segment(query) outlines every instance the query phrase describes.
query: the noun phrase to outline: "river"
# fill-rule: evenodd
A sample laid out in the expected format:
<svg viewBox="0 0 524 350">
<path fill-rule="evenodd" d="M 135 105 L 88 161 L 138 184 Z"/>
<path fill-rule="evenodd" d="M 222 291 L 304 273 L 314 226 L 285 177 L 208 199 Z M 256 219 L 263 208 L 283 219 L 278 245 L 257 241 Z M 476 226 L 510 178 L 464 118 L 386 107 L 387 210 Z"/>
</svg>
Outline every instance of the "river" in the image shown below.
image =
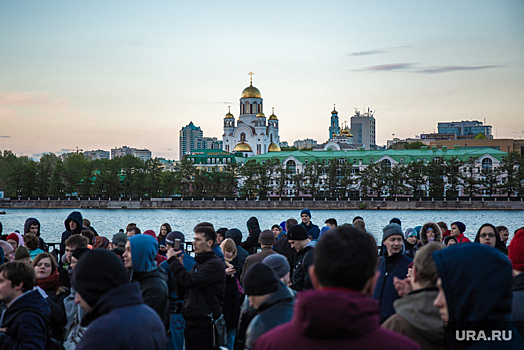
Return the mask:
<svg viewBox="0 0 524 350">
<path fill-rule="evenodd" d="M 273 224 L 277 224 L 289 218 L 295 218 L 300 223 L 300 210 L 209 210 L 205 209 L 195 210 L 169 209 L 117 209 L 113 210 L 103 209 L 80 209 L 81 214 L 88 219 L 99 234 L 110 239 L 120 229 L 124 229 L 128 223 L 134 222 L 143 231 L 150 229 L 158 233 L 161 225 L 165 222 L 169 223 L 173 230 L 184 232 L 187 241 L 191 241 L 193 236 L 192 229 L 197 223 L 205 221 L 213 223 L 216 229 L 221 227 L 241 229 L 245 239 L 248 235 L 246 224 L 247 220 L 254 215 L 258 218 L 261 229 L 270 229 Z M 365 222 L 367 230 L 380 242 L 382 234 L 382 228 L 389 223 L 390 219 L 395 217 L 401 219 L 403 230 L 431 221 L 435 222 L 444 221 L 449 225 L 454 221 L 462 221 L 467 227 L 465 234 L 469 239 L 473 240 L 479 227 L 485 223 L 491 223 L 496 226 L 503 225 L 508 227 L 511 240 L 514 231 L 524 225 L 524 211 L 456 210 L 416 210 L 412 211 L 404 210 L 312 210 L 312 222 L 322 227 L 326 219 L 335 218 L 339 224 L 350 223 L 355 216 L 362 216 Z M 60 242 L 61 233 L 65 230 L 64 221 L 72 209 L 4 209 L 8 212 L 0 217 L 0 221 L 3 226 L 3 235 L 18 230 L 23 233 L 23 226 L 26 219 L 30 217 L 37 218 L 41 224 L 41 236 L 47 242 Z"/>
</svg>

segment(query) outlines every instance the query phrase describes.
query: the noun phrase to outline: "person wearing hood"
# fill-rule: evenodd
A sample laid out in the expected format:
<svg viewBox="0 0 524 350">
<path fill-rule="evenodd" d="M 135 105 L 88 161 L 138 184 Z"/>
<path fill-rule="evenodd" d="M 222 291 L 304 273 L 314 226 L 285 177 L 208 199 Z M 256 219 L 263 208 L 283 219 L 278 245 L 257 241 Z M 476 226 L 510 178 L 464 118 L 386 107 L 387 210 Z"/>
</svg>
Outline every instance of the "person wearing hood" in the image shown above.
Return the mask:
<svg viewBox="0 0 524 350">
<path fill-rule="evenodd" d="M 129 241 L 126 244 L 123 256 L 124 260 L 124 266 L 131 271 L 131 282 L 138 282 L 145 304 L 148 305 L 156 311 L 162 321 L 167 325 L 168 323 L 168 288 L 166 283 L 167 277 L 161 268 L 159 269 L 154 259 L 158 250 L 158 243 L 156 239 L 148 235 L 140 234 L 129 237 Z"/>
<path fill-rule="evenodd" d="M 257 249 L 261 247 L 258 241 L 259 236 L 261 232 L 259 225 L 258 219 L 255 217 L 251 217 L 247 222 L 247 228 L 249 233 L 247 238 L 241 245 L 249 254 L 253 254 L 257 253 Z"/>
<path fill-rule="evenodd" d="M 0 266 L 0 301 L 6 305 L 7 309 L 3 312 L 0 327 L 0 349 L 47 349 L 47 325 L 50 320 L 50 310 L 48 304 L 37 289 L 33 289 L 35 281 L 35 272 L 28 264 L 21 262 L 9 262 Z"/>
<path fill-rule="evenodd" d="M 513 272 L 512 294 L 513 298 L 512 305 L 512 313 L 511 320 L 515 322 L 515 325 L 524 339 L 524 227 L 516 231 L 508 249 L 508 256 L 512 264 Z"/>
<path fill-rule="evenodd" d="M 75 302 L 81 306 L 85 313 L 81 321 L 81 327 L 88 327 L 76 349 L 77 350 L 97 349 L 112 350 L 122 349 L 133 350 L 165 350 L 167 346 L 166 333 L 161 320 L 156 312 L 144 304 L 138 283 L 130 283 L 126 270 L 120 259 L 113 253 L 106 250 L 100 249 L 86 252 L 80 258 L 74 268 L 73 277 L 73 286 L 77 292 Z"/>
<path fill-rule="evenodd" d="M 401 250 L 404 237 L 400 225 L 393 223 L 384 227 L 382 240 L 383 250 L 383 255 L 380 259 L 378 267 L 379 276 L 376 285 L 372 298 L 379 301 L 380 307 L 380 322 L 382 323 L 395 312 L 393 306 L 394 301 L 398 299 L 399 295 L 394 285 L 394 277 L 403 279 L 406 275 L 408 271 L 408 266 L 413 260 L 402 254 Z"/>
<path fill-rule="evenodd" d="M 313 288 L 308 271 L 310 266 L 313 264 L 314 249 L 318 241 L 313 241 L 310 239 L 306 230 L 303 225 L 294 225 L 289 228 L 287 235 L 288 235 L 288 240 L 292 248 L 296 250 L 297 253 L 295 266 L 293 270 L 292 279 L 292 284 L 291 288 L 297 292 Z"/>
<path fill-rule="evenodd" d="M 249 254 L 241 245 L 242 238 L 242 234 L 240 230 L 234 228 L 228 230 L 225 235 L 225 239 L 230 238 L 235 242 L 237 249 L 237 258 L 236 256 L 238 266 L 237 270 L 239 270 L 237 272 L 240 276 L 243 272 L 243 268 L 245 263 L 246 258 L 250 255 Z"/>
<path fill-rule="evenodd" d="M 285 228 L 284 230 L 285 234 L 280 237 L 275 243 L 273 247 L 274 251 L 285 256 L 287 259 L 290 266 L 294 267 L 296 259 L 296 250 L 293 248 L 291 246 L 288 239 L 288 231 L 290 227 L 297 224 L 297 219 L 291 218 L 284 222 Z M 292 276 L 292 270 L 291 273 Z"/>
<path fill-rule="evenodd" d="M 508 254 L 504 254 L 506 248 L 504 244 L 499 235 L 498 231 L 494 225 L 487 223 L 482 225 L 479 229 L 475 238 L 474 242 L 486 245 L 488 245 L 497 249 L 506 256 Z"/>
<path fill-rule="evenodd" d="M 35 218 L 27 218 L 24 224 L 24 235 L 28 233 L 30 233 L 36 235 L 39 239 L 39 241 L 38 248 L 47 253 L 48 249 L 48 248 L 45 242 L 40 236 L 40 222 Z"/>
<path fill-rule="evenodd" d="M 77 211 L 72 211 L 68 216 L 64 223 L 65 227 L 65 231 L 62 234 L 60 246 L 60 257 L 64 256 L 65 250 L 65 242 L 71 235 L 76 234 L 80 234 L 82 230 L 88 230 L 88 228 L 83 227 L 82 222 L 83 224 L 83 219 L 81 213 Z"/>
<path fill-rule="evenodd" d="M 424 245 L 428 243 L 437 242 L 442 243 L 442 233 L 439 226 L 435 223 L 431 222 L 427 222 L 429 223 L 424 224 L 421 229 L 420 232 L 420 236 L 421 244 Z"/>
<path fill-rule="evenodd" d="M 307 231 L 309 237 L 313 240 L 318 240 L 320 232 L 320 231 L 319 227 L 311 222 L 311 211 L 306 208 L 301 211 L 301 224 Z"/>
<path fill-rule="evenodd" d="M 419 247 L 417 244 L 418 235 L 414 228 L 407 228 L 405 232 L 404 233 L 405 237 L 403 245 L 403 254 L 412 259 L 413 259 Z"/>
<path fill-rule="evenodd" d="M 446 348 L 457 349 L 524 349 L 524 343 L 518 332 L 510 322 L 510 316 L 512 309 L 510 293 L 512 280 L 512 269 L 509 260 L 498 251 L 489 246 L 479 244 L 455 245 L 432 253 L 438 275 L 437 285 L 439 292 L 433 304 L 439 308 L 440 315 L 445 325 L 445 332 L 444 339 Z M 502 338 L 506 338 L 511 331 L 511 340 L 497 339 L 493 338 L 485 341 L 487 336 L 491 338 L 492 330 L 497 330 Z M 466 336 L 466 332 L 475 334 L 474 340 Z"/>
<path fill-rule="evenodd" d="M 341 226 L 331 230 L 320 239 L 315 251 L 314 264 L 309 271 L 315 290 L 305 291 L 297 294 L 294 309 L 294 314 L 291 321 L 271 330 L 260 337 L 255 344 L 254 350 L 314 349 L 316 350 L 333 349 L 420 349 L 420 346 L 410 339 L 380 327 L 379 320 L 379 307 L 376 301 L 370 298 L 376 282 L 377 250 L 375 242 L 370 236 L 353 227 Z"/>
<path fill-rule="evenodd" d="M 442 349 L 443 341 L 443 331 L 442 322 L 438 308 L 432 304 L 439 292 L 436 286 L 437 274 L 435 264 L 432 257 L 432 253 L 444 248 L 441 243 L 428 243 L 419 250 L 413 262 L 413 267 L 412 276 L 409 282 L 411 286 L 411 292 L 394 302 L 395 313 L 380 326 L 408 337 L 418 343 L 422 349 L 431 350 L 437 350 Z"/>
<path fill-rule="evenodd" d="M 170 269 L 167 260 L 160 264 L 160 266 L 164 271 L 168 278 L 167 282 L 169 293 L 169 328 L 171 333 L 168 342 L 168 350 L 180 350 L 184 349 L 184 331 L 186 324 L 186 322 L 182 315 L 183 297 L 179 297 L 176 291 L 176 283 L 174 274 Z M 173 248 L 175 243 L 175 239 L 180 239 L 180 248 L 183 252 L 182 256 L 184 269 L 189 272 L 195 264 L 195 259 L 184 251 L 185 238 L 184 234 L 178 231 L 172 231 L 164 239 L 167 249 Z"/>
<path fill-rule="evenodd" d="M 461 222 L 457 221 L 451 224 L 450 234 L 456 238 L 458 243 L 468 243 L 472 242 L 464 235 L 464 233 L 466 229 L 466 225 Z"/>
<path fill-rule="evenodd" d="M 274 328 L 291 320 L 293 315 L 294 297 L 293 293 L 278 278 L 274 270 L 267 265 L 261 262 L 257 262 L 248 270 L 245 276 L 244 283 L 245 292 L 249 299 L 249 305 L 256 309 L 257 314 L 250 322 L 246 332 L 246 337 L 245 350 L 252 350 L 257 339 L 262 335 Z"/>
</svg>

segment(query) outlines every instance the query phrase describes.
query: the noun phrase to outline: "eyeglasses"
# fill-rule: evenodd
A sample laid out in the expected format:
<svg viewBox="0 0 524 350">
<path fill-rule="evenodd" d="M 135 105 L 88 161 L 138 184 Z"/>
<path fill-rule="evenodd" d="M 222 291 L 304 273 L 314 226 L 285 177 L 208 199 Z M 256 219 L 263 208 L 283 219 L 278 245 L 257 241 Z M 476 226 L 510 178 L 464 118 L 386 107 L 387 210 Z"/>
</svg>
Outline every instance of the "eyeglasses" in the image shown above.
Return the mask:
<svg viewBox="0 0 524 350">
<path fill-rule="evenodd" d="M 495 234 L 493 233 L 483 233 L 479 234 L 479 237 L 483 238 L 490 237 L 495 237 Z"/>
</svg>

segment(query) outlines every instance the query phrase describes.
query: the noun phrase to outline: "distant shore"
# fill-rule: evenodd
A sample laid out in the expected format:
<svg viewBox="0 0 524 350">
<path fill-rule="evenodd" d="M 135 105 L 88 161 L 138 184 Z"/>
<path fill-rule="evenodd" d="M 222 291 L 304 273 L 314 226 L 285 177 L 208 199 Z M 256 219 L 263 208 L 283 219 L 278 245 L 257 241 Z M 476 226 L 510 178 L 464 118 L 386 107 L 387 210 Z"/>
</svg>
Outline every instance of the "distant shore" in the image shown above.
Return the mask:
<svg viewBox="0 0 524 350">
<path fill-rule="evenodd" d="M 328 198 L 286 198 L 272 197 L 268 199 L 257 200 L 241 198 L 179 198 L 124 199 L 74 198 L 50 199 L 1 199 L 0 204 L 0 212 L 9 209 L 64 209 L 68 208 L 75 209 L 257 209 L 261 210 L 266 209 L 272 210 L 279 209 L 298 209 L 303 208 L 331 210 L 524 210 L 524 200 L 520 198 L 495 198 L 464 200 L 466 199 L 441 200 L 404 198 L 390 199 L 378 198 L 352 199 L 344 198 L 338 199 Z"/>
</svg>

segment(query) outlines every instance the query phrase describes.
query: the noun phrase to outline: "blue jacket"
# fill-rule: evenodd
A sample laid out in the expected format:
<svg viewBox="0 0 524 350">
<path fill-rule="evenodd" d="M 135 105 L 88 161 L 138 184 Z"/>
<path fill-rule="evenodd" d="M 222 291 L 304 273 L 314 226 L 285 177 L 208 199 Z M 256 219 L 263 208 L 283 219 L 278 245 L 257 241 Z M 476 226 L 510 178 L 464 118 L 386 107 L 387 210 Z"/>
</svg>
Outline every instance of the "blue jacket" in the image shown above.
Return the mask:
<svg viewBox="0 0 524 350">
<path fill-rule="evenodd" d="M 25 293 L 13 302 L 6 310 L 4 314 L 1 326 L 7 328 L 6 332 L 0 332 L 0 349 L 7 349 L 11 350 L 16 349 L 45 349 L 47 345 L 47 330 L 46 325 L 50 320 L 50 309 L 46 301 L 36 289 Z"/>
<path fill-rule="evenodd" d="M 166 350 L 167 346 L 166 334 L 163 324 L 158 315 L 153 309 L 143 303 L 138 283 L 127 283 L 102 295 L 90 311 L 85 314 L 82 320 L 81 325 L 87 328 L 76 350 L 93 349 L 116 350 L 125 349 L 129 350 L 158 349 Z"/>
<path fill-rule="evenodd" d="M 512 309 L 511 287 L 512 281 L 512 270 L 511 265 L 507 258 L 496 249 L 485 245 L 477 244 L 458 244 L 432 253 L 438 275 L 441 279 L 448 308 L 449 323 L 446 329 L 448 336 L 449 348 L 488 349 L 524 349 L 524 343 L 518 332 L 509 320 Z M 455 342 L 456 331 L 469 330 L 481 330 L 491 326 L 498 330 L 512 331 L 512 341 L 495 342 Z"/>
<path fill-rule="evenodd" d="M 299 224 L 304 227 L 307 230 L 308 236 L 311 236 L 313 240 L 317 240 L 318 239 L 320 234 L 320 230 L 318 226 L 312 223 L 311 221 L 307 227 L 303 222 Z"/>
<path fill-rule="evenodd" d="M 393 284 L 393 277 L 404 279 L 408 271 L 408 266 L 413 260 L 400 253 L 388 257 L 382 256 L 380 259 L 378 270 L 380 274 L 373 294 L 372 298 L 379 301 L 380 309 L 380 323 L 382 323 L 388 318 L 395 313 L 393 302 L 400 297 L 399 296 Z"/>
</svg>

